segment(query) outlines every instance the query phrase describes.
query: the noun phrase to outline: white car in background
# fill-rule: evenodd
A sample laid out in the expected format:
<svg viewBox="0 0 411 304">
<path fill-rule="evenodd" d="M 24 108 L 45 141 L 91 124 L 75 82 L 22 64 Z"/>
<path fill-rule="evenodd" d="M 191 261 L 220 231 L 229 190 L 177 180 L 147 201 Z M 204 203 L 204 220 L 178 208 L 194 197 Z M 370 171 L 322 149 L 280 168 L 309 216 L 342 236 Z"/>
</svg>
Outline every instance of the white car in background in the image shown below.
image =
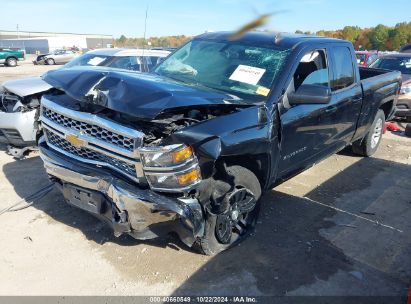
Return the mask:
<svg viewBox="0 0 411 304">
<path fill-rule="evenodd" d="M 50 65 L 61 64 L 65 64 L 69 62 L 74 58 L 79 56 L 79 54 L 75 52 L 70 50 L 66 50 L 62 49 L 63 50 L 56 50 L 50 53 L 46 54 L 39 55 L 33 62 L 33 64 L 38 65 Z"/>
<path fill-rule="evenodd" d="M 26 151 L 34 149 L 41 132 L 38 127 L 37 122 L 41 97 L 44 93 L 53 88 L 41 79 L 41 77 L 31 77 L 15 80 L 6 81 L 0 85 L 0 143 L 8 145 L 8 152 L 15 157 L 19 158 L 23 157 Z M 150 72 L 159 62 L 170 54 L 170 51 L 162 50 L 128 49 L 116 49 L 110 48 L 91 51 L 81 56 L 77 57 L 62 67 L 65 69 L 77 66 L 102 66 L 126 70 L 130 70 L 140 72 Z"/>
</svg>

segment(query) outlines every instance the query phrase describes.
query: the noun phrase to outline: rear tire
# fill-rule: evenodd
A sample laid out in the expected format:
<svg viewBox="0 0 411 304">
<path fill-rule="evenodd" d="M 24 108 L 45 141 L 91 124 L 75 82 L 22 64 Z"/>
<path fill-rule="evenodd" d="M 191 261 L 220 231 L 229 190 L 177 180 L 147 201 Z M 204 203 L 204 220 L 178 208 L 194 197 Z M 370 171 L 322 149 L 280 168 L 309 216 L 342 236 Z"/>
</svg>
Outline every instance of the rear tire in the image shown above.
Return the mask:
<svg viewBox="0 0 411 304">
<path fill-rule="evenodd" d="M 353 143 L 352 147 L 352 151 L 357 154 L 368 157 L 373 155 L 377 150 L 380 144 L 384 127 L 385 121 L 385 115 L 382 110 L 378 110 L 377 114 L 371 127 L 369 131 L 365 137 L 361 141 Z"/>
<path fill-rule="evenodd" d="M 228 174 L 234 177 L 234 181 L 235 189 L 231 192 L 226 194 L 227 199 L 230 199 L 230 210 L 222 214 L 215 215 L 208 213 L 206 215 L 205 232 L 203 237 L 199 238 L 197 242 L 198 248 L 203 254 L 211 256 L 227 249 L 237 244 L 245 239 L 252 231 L 257 221 L 259 210 L 259 201 L 262 192 L 260 182 L 252 171 L 240 166 L 232 166 L 227 168 Z M 252 201 L 252 204 L 244 203 L 243 205 L 240 203 Z M 243 212 L 239 210 L 250 210 L 247 212 Z"/>
<path fill-rule="evenodd" d="M 407 137 L 411 137 L 411 123 L 408 123 L 405 129 L 405 134 Z"/>
<path fill-rule="evenodd" d="M 50 65 L 54 65 L 55 63 L 54 59 L 50 58 L 49 57 L 46 61 L 47 64 Z"/>
<path fill-rule="evenodd" d="M 16 67 L 17 65 L 17 59 L 13 57 L 9 57 L 11 58 L 7 58 L 6 61 L 6 65 L 9 67 Z"/>
</svg>

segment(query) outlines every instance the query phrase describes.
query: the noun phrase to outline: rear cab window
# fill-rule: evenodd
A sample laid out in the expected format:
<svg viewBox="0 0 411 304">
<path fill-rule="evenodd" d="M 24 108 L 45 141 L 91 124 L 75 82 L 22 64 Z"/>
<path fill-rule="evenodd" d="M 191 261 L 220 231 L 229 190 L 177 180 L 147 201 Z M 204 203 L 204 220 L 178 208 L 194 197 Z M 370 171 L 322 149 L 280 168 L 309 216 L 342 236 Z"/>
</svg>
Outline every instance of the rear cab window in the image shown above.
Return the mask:
<svg viewBox="0 0 411 304">
<path fill-rule="evenodd" d="M 331 53 L 333 64 L 333 76 L 331 80 L 331 89 L 333 92 L 344 89 L 351 86 L 355 83 L 355 79 L 354 68 L 352 62 L 352 56 L 350 48 L 343 46 L 335 46 L 331 49 Z"/>
</svg>

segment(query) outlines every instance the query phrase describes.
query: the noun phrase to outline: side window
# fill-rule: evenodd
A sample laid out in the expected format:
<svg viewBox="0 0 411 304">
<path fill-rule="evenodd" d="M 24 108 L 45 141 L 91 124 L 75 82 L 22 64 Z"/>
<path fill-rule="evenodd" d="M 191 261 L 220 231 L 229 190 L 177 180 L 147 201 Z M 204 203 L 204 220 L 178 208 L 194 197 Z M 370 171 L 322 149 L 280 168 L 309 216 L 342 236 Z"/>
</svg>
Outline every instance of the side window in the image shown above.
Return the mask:
<svg viewBox="0 0 411 304">
<path fill-rule="evenodd" d="M 334 47 L 332 51 L 334 67 L 334 76 L 331 82 L 331 87 L 332 91 L 336 91 L 348 87 L 354 83 L 354 71 L 352 63 L 352 59 L 350 49 L 347 47 Z"/>
<path fill-rule="evenodd" d="M 303 56 L 298 67 L 294 75 L 294 84 L 295 90 L 296 92 L 301 85 L 312 85 L 329 86 L 329 70 L 325 50 L 315 50 L 309 52 Z"/>
</svg>

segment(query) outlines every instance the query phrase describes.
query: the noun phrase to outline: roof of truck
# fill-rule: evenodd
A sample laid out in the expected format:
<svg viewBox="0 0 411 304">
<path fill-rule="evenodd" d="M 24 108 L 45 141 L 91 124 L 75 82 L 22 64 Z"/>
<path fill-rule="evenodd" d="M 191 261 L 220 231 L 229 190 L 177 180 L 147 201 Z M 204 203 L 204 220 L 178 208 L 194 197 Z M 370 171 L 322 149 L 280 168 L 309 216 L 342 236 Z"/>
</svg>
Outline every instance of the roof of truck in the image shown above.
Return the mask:
<svg viewBox="0 0 411 304">
<path fill-rule="evenodd" d="M 334 43 L 338 42 L 343 43 L 348 43 L 348 41 L 332 38 L 323 37 L 311 35 L 297 34 L 278 32 L 252 31 L 247 33 L 240 38 L 234 41 L 239 43 L 250 44 L 257 46 L 266 47 L 278 47 L 288 49 L 292 48 L 304 42 L 321 43 Z M 220 41 L 232 41 L 231 37 L 236 32 L 210 32 L 197 36 L 196 38 L 207 40 Z"/>
<path fill-rule="evenodd" d="M 116 57 L 125 56 L 147 56 L 164 57 L 168 56 L 171 52 L 166 50 L 162 50 L 140 49 L 131 49 L 111 48 L 107 48 L 105 49 L 99 49 L 91 51 L 88 52 L 88 54 L 100 55 L 105 56 L 118 56 Z"/>
</svg>

